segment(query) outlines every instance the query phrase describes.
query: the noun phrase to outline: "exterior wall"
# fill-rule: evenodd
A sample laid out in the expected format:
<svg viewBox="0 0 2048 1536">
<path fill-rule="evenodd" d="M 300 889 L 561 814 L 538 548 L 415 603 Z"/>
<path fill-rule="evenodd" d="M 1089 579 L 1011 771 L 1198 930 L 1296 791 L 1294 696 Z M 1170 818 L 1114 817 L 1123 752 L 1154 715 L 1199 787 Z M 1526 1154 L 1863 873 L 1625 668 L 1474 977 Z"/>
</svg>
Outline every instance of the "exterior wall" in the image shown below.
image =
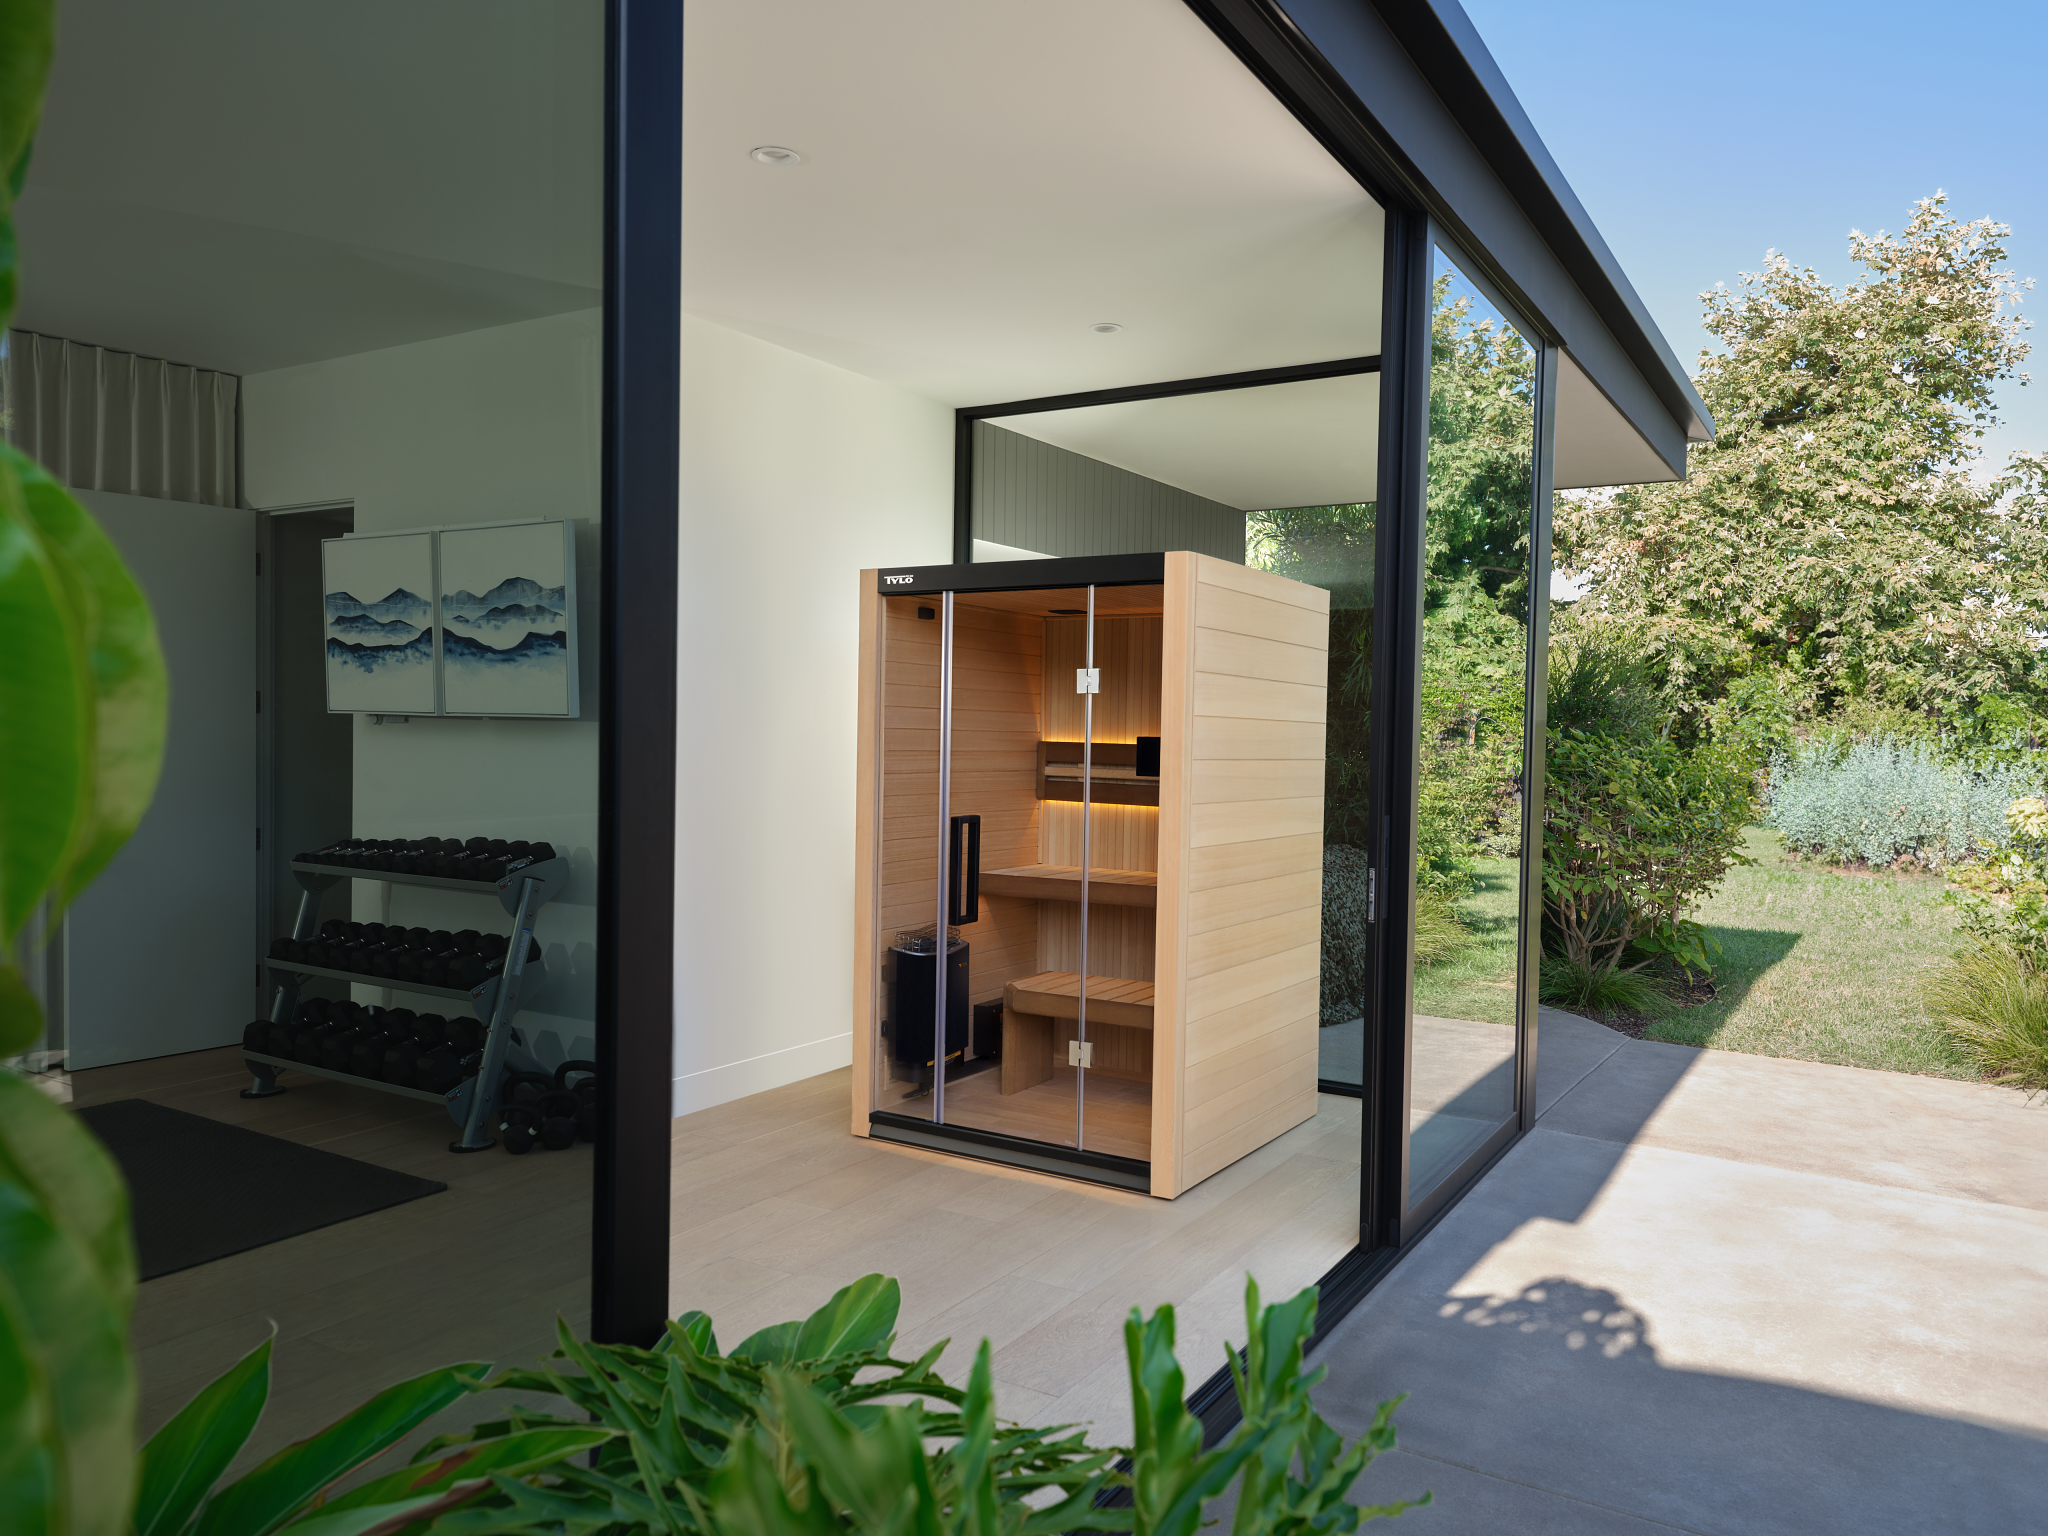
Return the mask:
<svg viewBox="0 0 2048 1536">
<path fill-rule="evenodd" d="M 573 880 L 535 925 L 549 974 L 548 990 L 522 1020 L 544 1062 L 594 1057 L 598 733 L 595 625 L 599 596 L 601 337 L 598 311 L 588 310 L 251 375 L 243 380 L 244 494 L 258 508 L 350 501 L 357 532 L 535 517 L 579 519 L 577 600 L 582 624 L 582 718 L 574 721 L 416 718 L 403 725 L 354 721 L 354 833 L 363 836 L 484 835 L 548 840 L 573 861 Z M 435 927 L 503 929 L 503 913 L 469 895 L 355 881 L 354 917 Z M 384 989 L 356 989 L 364 1000 L 382 1001 Z"/>
<path fill-rule="evenodd" d="M 678 772 L 675 1114 L 687 1113 L 849 1064 L 853 946 L 845 914 L 853 909 L 860 570 L 883 564 L 943 563 L 951 559 L 953 414 L 949 407 L 687 315 L 682 329 L 680 654 Z"/>
<path fill-rule="evenodd" d="M 1244 514 L 1235 508 L 990 423 L 974 423 L 975 539 L 1051 557 L 1189 550 L 1244 564 Z"/>
</svg>

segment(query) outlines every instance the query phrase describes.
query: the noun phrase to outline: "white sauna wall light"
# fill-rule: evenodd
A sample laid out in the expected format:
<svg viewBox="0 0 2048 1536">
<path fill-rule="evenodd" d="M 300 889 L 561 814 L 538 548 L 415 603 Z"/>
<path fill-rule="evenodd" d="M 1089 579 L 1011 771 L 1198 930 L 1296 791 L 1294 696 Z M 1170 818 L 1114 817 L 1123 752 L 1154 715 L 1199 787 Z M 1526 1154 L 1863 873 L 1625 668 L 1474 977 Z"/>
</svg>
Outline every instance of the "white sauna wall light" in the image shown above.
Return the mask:
<svg viewBox="0 0 2048 1536">
<path fill-rule="evenodd" d="M 751 158 L 757 162 L 771 166 L 788 166 L 802 163 L 803 156 L 797 152 L 786 147 L 774 145 L 764 145 L 756 147 L 750 151 Z"/>
</svg>

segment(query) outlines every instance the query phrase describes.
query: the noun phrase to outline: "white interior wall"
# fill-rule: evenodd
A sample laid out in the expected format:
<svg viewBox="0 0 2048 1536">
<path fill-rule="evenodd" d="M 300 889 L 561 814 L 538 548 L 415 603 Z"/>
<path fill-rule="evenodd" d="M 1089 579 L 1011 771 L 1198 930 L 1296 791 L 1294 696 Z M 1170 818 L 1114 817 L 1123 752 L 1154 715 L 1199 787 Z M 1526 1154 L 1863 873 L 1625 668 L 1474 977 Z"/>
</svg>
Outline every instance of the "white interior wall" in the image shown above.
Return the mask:
<svg viewBox="0 0 2048 1536">
<path fill-rule="evenodd" d="M 859 570 L 883 564 L 942 563 L 951 559 L 953 410 L 939 403 L 694 317 L 682 327 L 680 693 L 675 1114 L 683 1114 L 848 1064 L 850 1055 Z"/>
<path fill-rule="evenodd" d="M 352 502 L 357 532 L 528 518 L 576 518 L 583 713 L 577 721 L 415 718 L 403 725 L 355 721 L 354 836 L 486 836 L 549 841 L 573 863 L 572 881 L 535 925 L 549 974 L 549 988 L 521 1019 L 544 1062 L 593 1055 L 597 814 L 596 631 L 599 568 L 601 348 L 600 311 L 586 310 L 245 376 L 243 383 L 244 492 L 251 506 L 269 509 L 314 503 Z M 422 926 L 506 932 L 507 915 L 485 897 L 355 881 L 354 917 Z M 389 998 L 423 1012 L 455 1007 L 390 992 Z M 386 1001 L 386 989 L 358 989 L 365 1001 Z M 341 915 L 332 897 L 324 915 Z"/>
</svg>

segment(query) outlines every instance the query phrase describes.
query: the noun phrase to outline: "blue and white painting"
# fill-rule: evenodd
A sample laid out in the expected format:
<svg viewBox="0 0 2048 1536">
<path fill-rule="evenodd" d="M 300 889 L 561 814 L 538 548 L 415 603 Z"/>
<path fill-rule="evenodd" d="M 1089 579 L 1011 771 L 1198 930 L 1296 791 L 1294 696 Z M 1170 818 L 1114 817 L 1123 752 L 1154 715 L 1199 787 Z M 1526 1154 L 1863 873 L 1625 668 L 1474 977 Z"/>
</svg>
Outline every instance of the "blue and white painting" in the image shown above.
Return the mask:
<svg viewBox="0 0 2048 1536">
<path fill-rule="evenodd" d="M 577 714 L 573 555 L 568 523 L 555 521 L 441 530 L 439 540 L 442 701 L 446 714 L 565 717 Z"/>
<path fill-rule="evenodd" d="M 328 711 L 402 715 L 437 714 L 433 619 L 434 536 L 426 533 L 354 537 L 322 541 Z"/>
</svg>

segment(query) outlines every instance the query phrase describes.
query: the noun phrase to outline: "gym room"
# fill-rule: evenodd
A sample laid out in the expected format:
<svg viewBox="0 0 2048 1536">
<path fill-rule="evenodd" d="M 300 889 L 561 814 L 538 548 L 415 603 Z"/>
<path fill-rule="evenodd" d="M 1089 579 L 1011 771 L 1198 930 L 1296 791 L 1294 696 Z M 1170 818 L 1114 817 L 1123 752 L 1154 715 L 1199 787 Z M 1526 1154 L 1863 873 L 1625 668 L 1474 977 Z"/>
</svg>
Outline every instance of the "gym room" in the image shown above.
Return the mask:
<svg viewBox="0 0 2048 1536">
<path fill-rule="evenodd" d="M 533 1360 L 551 1348 L 556 1315 L 587 1327 L 594 1101 L 601 350 L 605 8 L 601 0 L 487 0 L 336 7 L 229 0 L 70 0 L 19 223 L 24 291 L 0 373 L 10 438 L 73 488 L 111 535 L 153 605 L 170 672 L 170 732 L 158 795 L 133 840 L 28 960 L 51 1026 L 32 1062 L 113 1150 L 131 1184 L 142 1281 L 135 1319 L 144 1435 L 276 1326 L 273 1397 L 251 1457 L 305 1434 L 400 1376 L 454 1360 Z M 486 1061 L 513 1072 L 503 1104 L 470 1094 Z"/>
</svg>

